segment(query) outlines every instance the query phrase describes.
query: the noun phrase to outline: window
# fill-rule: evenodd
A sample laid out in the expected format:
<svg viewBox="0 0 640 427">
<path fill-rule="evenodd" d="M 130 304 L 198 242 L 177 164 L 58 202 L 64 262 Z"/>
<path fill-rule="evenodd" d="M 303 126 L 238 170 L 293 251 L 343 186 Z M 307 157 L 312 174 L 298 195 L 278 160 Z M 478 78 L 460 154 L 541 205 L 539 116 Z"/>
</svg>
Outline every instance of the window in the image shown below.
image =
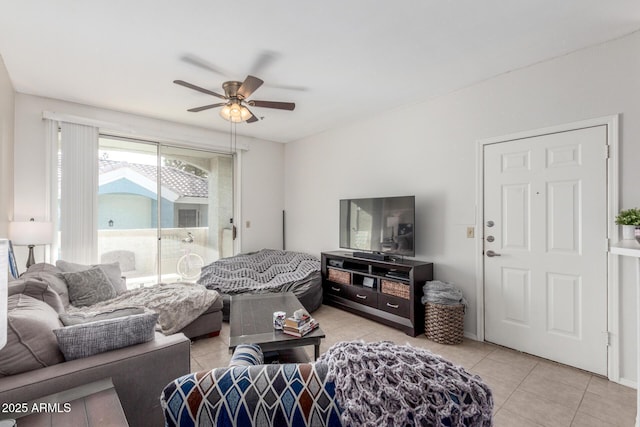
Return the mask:
<svg viewBox="0 0 640 427">
<path fill-rule="evenodd" d="M 182 228 L 189 227 L 197 227 L 199 223 L 198 218 L 199 220 L 199 211 L 195 209 L 178 209 L 178 227 Z"/>
<path fill-rule="evenodd" d="M 97 148 L 92 152 L 97 166 L 89 173 L 97 175 L 94 188 L 95 208 L 93 214 L 86 207 L 91 196 L 85 195 L 74 202 L 80 209 L 61 208 L 58 212 L 61 226 L 67 217 L 67 232 L 61 227 L 61 240 L 67 239 L 66 248 L 73 248 L 73 222 L 88 216 L 94 216 L 92 226 L 95 239 L 85 239 L 80 246 L 94 248 L 92 254 L 79 262 L 119 262 L 130 287 L 147 284 L 198 279 L 192 273 L 187 279 L 178 272 L 178 263 L 185 254 L 200 258 L 205 265 L 221 257 L 222 248 L 228 248 L 230 234 L 223 231 L 232 227 L 230 221 L 233 217 L 233 156 L 229 154 L 176 147 L 149 141 L 142 141 L 99 134 Z M 58 161 L 58 194 L 64 198 L 64 179 L 72 176 L 66 169 L 74 169 L 68 158 L 65 168 L 65 161 Z M 59 158 L 72 157 L 73 147 L 65 150 L 64 127 Z M 70 249 L 60 251 L 58 257 L 73 261 Z M 73 194 L 73 190 L 67 190 L 66 194 Z"/>
</svg>

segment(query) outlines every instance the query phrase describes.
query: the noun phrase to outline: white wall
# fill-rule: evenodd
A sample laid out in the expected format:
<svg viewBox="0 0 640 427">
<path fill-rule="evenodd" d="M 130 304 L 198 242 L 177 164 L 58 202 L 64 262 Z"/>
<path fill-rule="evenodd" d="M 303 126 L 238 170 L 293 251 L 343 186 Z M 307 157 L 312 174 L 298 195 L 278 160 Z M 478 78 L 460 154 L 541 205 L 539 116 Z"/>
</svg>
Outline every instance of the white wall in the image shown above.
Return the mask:
<svg viewBox="0 0 640 427">
<path fill-rule="evenodd" d="M 260 143 L 253 143 L 250 150 L 244 153 L 242 157 L 242 217 L 237 229 L 242 230 L 242 244 L 243 252 L 259 250 L 265 248 L 281 249 L 283 245 L 282 238 L 282 211 L 284 207 L 284 147 L 281 143 L 261 141 Z"/>
<path fill-rule="evenodd" d="M 322 251 L 338 249 L 338 199 L 350 197 L 416 195 L 416 259 L 435 262 L 435 278 L 452 282 L 461 287 L 470 305 L 465 318 L 465 333 L 476 334 L 476 256 L 474 239 L 466 239 L 465 229 L 476 222 L 475 190 L 476 186 L 476 140 L 621 113 L 621 206 L 628 207 L 640 205 L 638 160 L 640 156 L 640 32 L 629 36 L 499 76 L 436 99 L 381 114 L 340 129 L 334 130 L 285 145 L 285 196 L 287 248 L 318 254 Z M 621 375 L 623 380 L 636 381 L 635 356 L 635 279 L 632 269 L 625 259 L 621 278 Z"/>
<path fill-rule="evenodd" d="M 15 94 L 2 58 L 0 56 L 0 237 L 7 237 L 8 233 L 8 222 L 11 217 L 13 206 L 13 148 L 14 126 L 14 98 Z"/>
<path fill-rule="evenodd" d="M 201 128 L 63 101 L 17 93 L 15 97 L 15 122 L 14 205 L 14 215 L 16 219 L 27 219 L 31 217 L 42 219 L 47 217 L 46 194 L 45 124 L 42 118 L 43 111 L 76 116 L 113 124 L 120 129 L 119 133 L 139 138 L 153 138 L 160 141 L 181 141 L 194 148 L 228 147 L 230 135 Z M 281 231 L 276 233 L 275 229 L 281 228 L 280 218 L 283 207 L 283 150 L 280 144 L 237 136 L 238 144 L 250 147 L 242 156 L 242 187 L 248 198 L 273 194 L 268 203 L 243 203 L 243 216 L 253 220 L 243 243 L 242 251 L 262 247 L 281 247 Z M 36 252 L 36 260 L 42 260 L 45 254 Z M 19 260 L 25 255 L 17 253 Z"/>
</svg>

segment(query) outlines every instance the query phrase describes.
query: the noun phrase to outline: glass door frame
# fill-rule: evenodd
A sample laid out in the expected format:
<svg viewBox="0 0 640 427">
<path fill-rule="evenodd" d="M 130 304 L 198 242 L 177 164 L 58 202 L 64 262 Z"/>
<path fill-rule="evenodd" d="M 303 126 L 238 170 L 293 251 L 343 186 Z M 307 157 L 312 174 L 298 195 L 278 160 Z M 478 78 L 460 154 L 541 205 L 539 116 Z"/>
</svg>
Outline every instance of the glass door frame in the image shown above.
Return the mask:
<svg viewBox="0 0 640 427">
<path fill-rule="evenodd" d="M 231 180 L 231 213 L 233 221 L 232 227 L 240 223 L 239 219 L 240 205 L 240 179 L 241 175 L 240 171 L 241 157 L 239 150 L 232 153 L 226 152 L 218 147 L 212 149 L 201 144 L 192 144 L 181 142 L 169 142 L 163 141 L 158 138 L 154 138 L 144 139 L 106 132 L 99 132 L 99 139 L 118 139 L 126 142 L 146 144 L 155 146 L 157 174 L 156 177 L 156 192 L 158 201 L 160 201 L 162 193 L 162 185 L 163 149 L 181 149 L 205 153 L 212 155 L 218 154 L 223 156 L 227 156 L 231 158 L 232 175 Z M 158 202 L 156 208 L 156 245 L 157 255 L 156 264 L 152 273 L 158 283 L 162 282 L 163 272 L 162 266 L 163 244 L 162 203 Z M 235 255 L 240 247 L 240 235 L 237 231 L 241 228 L 236 226 L 236 234 L 236 238 L 232 240 L 231 251 L 231 255 Z M 211 227 L 211 223 L 206 226 Z"/>
<path fill-rule="evenodd" d="M 173 237 L 168 244 L 168 237 L 162 231 L 168 229 L 158 222 L 158 235 L 157 266 L 166 266 L 166 245 L 178 244 L 180 255 L 177 259 L 173 272 L 177 272 L 180 277 L 178 281 L 195 281 L 199 275 L 199 267 L 223 257 L 224 247 L 224 236 L 217 237 L 218 233 L 224 230 L 220 221 L 216 224 L 211 224 L 210 220 L 215 219 L 215 213 L 209 211 L 214 205 L 207 203 L 207 232 L 205 237 L 209 243 L 214 239 L 217 244 L 213 247 L 209 244 L 197 245 L 198 241 L 202 241 L 202 237 L 196 228 L 192 233 L 179 233 L 180 226 L 170 227 Z M 195 156 L 199 160 L 205 159 L 224 158 L 230 159 L 231 173 L 230 179 L 231 189 L 230 211 L 221 220 L 226 221 L 231 220 L 231 228 L 234 224 L 236 208 L 235 202 L 239 199 L 236 194 L 237 190 L 236 183 L 236 171 L 237 159 L 235 155 L 217 150 L 209 150 L 198 147 L 192 147 L 170 143 L 159 143 L 158 150 L 158 173 L 161 174 L 162 168 L 167 166 L 162 164 L 163 159 L 169 158 L 172 153 L 177 151 L 178 157 L 190 157 L 189 153 L 203 153 L 207 155 L 201 157 Z M 167 268 L 159 267 L 158 272 L 158 282 L 166 282 L 165 275 L 172 278 L 172 273 L 166 272 Z M 194 268 L 194 263 L 198 271 L 197 276 L 190 275 L 182 266 L 188 269 Z M 157 179 L 158 187 L 157 193 L 161 195 L 163 182 L 161 176 Z M 231 240 L 231 247 L 231 256 L 236 253 L 235 241 Z M 162 204 L 158 203 L 158 218 L 162 218 Z M 208 186 L 208 197 L 212 196 L 213 189 Z M 191 165 L 203 170 L 201 166 L 192 163 Z M 207 173 L 211 174 L 212 170 L 207 168 Z M 217 253 L 213 256 L 206 256 L 212 253 Z M 174 263 L 172 258 L 168 265 Z M 212 237 L 212 229 L 216 235 Z M 212 179 L 207 182 L 212 185 Z M 221 210 L 225 209 L 218 205 Z M 174 254 L 174 258 L 178 255 Z"/>
</svg>

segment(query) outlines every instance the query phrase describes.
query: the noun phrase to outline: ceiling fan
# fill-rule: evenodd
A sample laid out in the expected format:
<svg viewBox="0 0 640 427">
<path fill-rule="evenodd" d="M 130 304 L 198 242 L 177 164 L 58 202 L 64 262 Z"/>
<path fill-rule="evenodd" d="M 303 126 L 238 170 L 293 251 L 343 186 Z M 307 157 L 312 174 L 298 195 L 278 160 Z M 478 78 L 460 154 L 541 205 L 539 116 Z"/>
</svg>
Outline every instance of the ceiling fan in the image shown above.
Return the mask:
<svg viewBox="0 0 640 427">
<path fill-rule="evenodd" d="M 225 94 L 223 95 L 195 85 L 182 80 L 174 80 L 174 83 L 225 100 L 224 102 L 188 109 L 189 112 L 197 112 L 218 107 L 223 107 L 220 112 L 220 115 L 227 120 L 234 122 L 243 122 L 252 123 L 260 120 L 246 107 L 259 107 L 293 111 L 295 107 L 295 103 L 269 101 L 247 100 L 264 82 L 260 79 L 249 74 L 243 82 L 235 81 L 228 81 L 223 83 L 222 87 Z"/>
</svg>

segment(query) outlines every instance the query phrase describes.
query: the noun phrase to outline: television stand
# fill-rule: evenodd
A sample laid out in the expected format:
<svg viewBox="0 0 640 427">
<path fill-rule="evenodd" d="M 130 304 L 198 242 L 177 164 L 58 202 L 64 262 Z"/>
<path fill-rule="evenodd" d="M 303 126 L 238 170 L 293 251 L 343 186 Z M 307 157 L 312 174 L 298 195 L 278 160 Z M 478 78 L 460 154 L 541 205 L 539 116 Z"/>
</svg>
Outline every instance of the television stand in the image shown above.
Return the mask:
<svg viewBox="0 0 640 427">
<path fill-rule="evenodd" d="M 425 309 L 421 301 L 425 282 L 433 279 L 433 263 L 410 260 L 381 260 L 357 257 L 354 253 L 341 251 L 321 253 L 321 264 L 323 291 L 323 302 L 387 325 L 403 331 L 410 336 L 416 336 L 424 332 Z"/>
<path fill-rule="evenodd" d="M 379 252 L 353 252 L 353 257 L 369 259 L 381 261 L 385 261 L 389 259 L 389 257 L 383 253 Z"/>
</svg>

